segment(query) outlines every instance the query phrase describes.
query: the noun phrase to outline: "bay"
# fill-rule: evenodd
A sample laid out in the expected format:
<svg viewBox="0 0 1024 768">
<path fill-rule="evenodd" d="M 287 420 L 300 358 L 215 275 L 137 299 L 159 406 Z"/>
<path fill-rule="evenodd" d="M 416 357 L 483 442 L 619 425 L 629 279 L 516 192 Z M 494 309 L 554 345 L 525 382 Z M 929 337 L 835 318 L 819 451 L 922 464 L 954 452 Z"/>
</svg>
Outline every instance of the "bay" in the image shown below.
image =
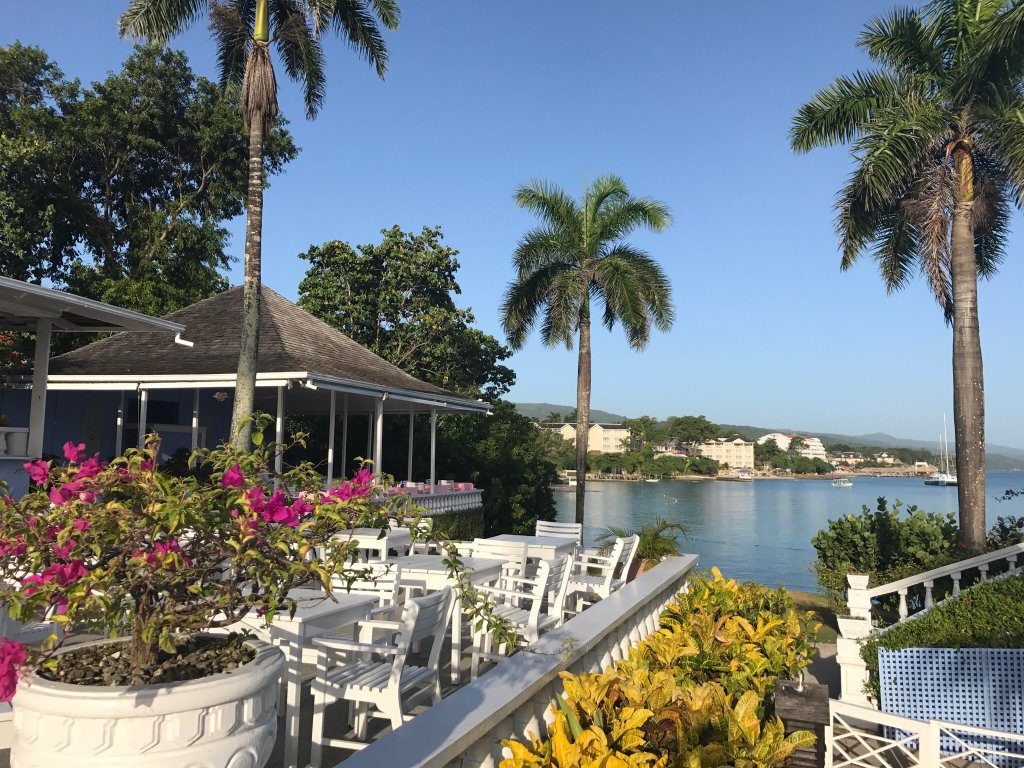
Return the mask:
<svg viewBox="0 0 1024 768">
<path fill-rule="evenodd" d="M 828 479 L 765 479 L 747 483 L 706 480 L 667 480 L 657 483 L 588 481 L 584 538 L 589 547 L 607 526 L 634 528 L 659 517 L 686 525 L 689 535 L 680 539 L 680 550 L 699 555 L 700 568 L 718 567 L 729 577 L 812 592 L 818 591 L 812 568 L 815 555 L 811 542 L 816 532 L 826 526 L 829 520 L 860 511 L 862 504 L 874 508 L 878 496 L 913 504 L 929 512 L 957 512 L 957 488 L 925 486 L 920 478 L 856 477 L 852 488 L 836 489 Z M 1024 498 L 996 501 L 1007 489 L 1024 490 L 1024 472 L 990 472 L 987 477 L 987 515 L 990 525 L 999 515 L 1024 515 Z M 575 489 L 562 488 L 555 491 L 559 521 L 573 520 Z"/>
</svg>

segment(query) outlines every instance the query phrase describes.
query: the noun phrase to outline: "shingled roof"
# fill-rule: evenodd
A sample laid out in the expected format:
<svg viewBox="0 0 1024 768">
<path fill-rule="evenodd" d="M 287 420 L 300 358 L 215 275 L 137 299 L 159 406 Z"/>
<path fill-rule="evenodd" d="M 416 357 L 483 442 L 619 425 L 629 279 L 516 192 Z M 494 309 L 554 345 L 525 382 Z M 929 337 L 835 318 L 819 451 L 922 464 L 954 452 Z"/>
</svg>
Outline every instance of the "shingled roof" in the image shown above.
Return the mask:
<svg viewBox="0 0 1024 768">
<path fill-rule="evenodd" d="M 242 321 L 242 287 L 237 287 L 167 315 L 166 319 L 185 326 L 183 336 L 195 344 L 191 348 L 180 346 L 166 333 L 119 333 L 51 359 L 49 371 L 51 376 L 152 376 L 222 374 L 233 377 L 237 368 L 240 346 L 238 330 Z M 262 373 L 308 372 L 366 384 L 386 391 L 397 390 L 417 392 L 436 397 L 465 399 L 413 377 L 264 285 L 260 319 L 260 337 L 257 372 Z"/>
</svg>

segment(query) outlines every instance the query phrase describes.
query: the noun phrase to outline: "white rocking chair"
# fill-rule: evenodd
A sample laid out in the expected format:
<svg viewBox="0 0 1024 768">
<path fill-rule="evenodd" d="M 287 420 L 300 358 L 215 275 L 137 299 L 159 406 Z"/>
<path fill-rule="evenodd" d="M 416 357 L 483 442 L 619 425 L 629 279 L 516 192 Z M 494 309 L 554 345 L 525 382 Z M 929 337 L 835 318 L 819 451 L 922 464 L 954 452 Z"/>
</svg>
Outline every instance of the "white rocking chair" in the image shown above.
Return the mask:
<svg viewBox="0 0 1024 768">
<path fill-rule="evenodd" d="M 608 556 L 601 555 L 593 550 L 584 550 L 577 558 L 574 564 L 574 572 L 570 579 L 569 588 L 570 593 L 577 594 L 576 610 L 581 611 L 585 603 L 605 598 L 625 584 L 630 569 L 634 560 L 639 539 L 638 534 L 629 537 L 617 538 Z"/>
</svg>

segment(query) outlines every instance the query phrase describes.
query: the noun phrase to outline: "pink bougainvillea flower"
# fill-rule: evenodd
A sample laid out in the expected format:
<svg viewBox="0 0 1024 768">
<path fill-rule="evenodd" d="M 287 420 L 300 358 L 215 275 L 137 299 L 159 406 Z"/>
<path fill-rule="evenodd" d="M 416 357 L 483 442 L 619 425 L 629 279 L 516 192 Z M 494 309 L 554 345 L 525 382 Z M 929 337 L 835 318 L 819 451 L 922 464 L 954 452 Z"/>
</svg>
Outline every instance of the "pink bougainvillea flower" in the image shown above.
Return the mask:
<svg viewBox="0 0 1024 768">
<path fill-rule="evenodd" d="M 94 477 L 104 469 L 105 465 L 99 458 L 99 454 L 95 454 L 94 456 L 88 459 L 80 465 L 76 478 L 78 480 L 88 479 Z"/>
<path fill-rule="evenodd" d="M 66 560 L 77 544 L 74 540 L 69 539 L 62 545 L 54 543 L 53 548 L 55 556 L 63 560 Z"/>
<path fill-rule="evenodd" d="M 79 459 L 81 455 L 85 450 L 85 443 L 74 444 L 68 440 L 63 446 L 63 453 L 68 462 L 72 463 L 76 463 Z"/>
<path fill-rule="evenodd" d="M 226 488 L 230 487 L 239 488 L 243 486 L 245 479 L 243 471 L 236 462 L 225 472 L 221 478 L 221 483 L 222 487 Z"/>
<path fill-rule="evenodd" d="M 27 544 L 23 536 L 18 535 L 12 539 L 0 538 L 0 557 L 16 557 L 24 555 L 27 551 Z"/>
<path fill-rule="evenodd" d="M 155 465 L 152 459 L 144 459 L 140 464 L 140 469 L 145 472 L 149 472 L 153 471 Z"/>
<path fill-rule="evenodd" d="M 27 650 L 23 644 L 6 638 L 0 638 L 0 702 L 10 702 L 15 693 L 20 670 L 27 662 Z"/>
<path fill-rule="evenodd" d="M 59 506 L 65 504 L 70 500 L 74 498 L 78 498 L 83 486 L 82 481 L 74 480 L 65 483 L 60 486 L 54 485 L 49 492 L 49 496 L 52 504 Z"/>
<path fill-rule="evenodd" d="M 83 532 L 88 530 L 92 528 L 92 525 L 90 521 L 83 518 L 75 518 L 72 522 L 72 526 L 76 531 Z"/>
<path fill-rule="evenodd" d="M 32 482 L 38 485 L 43 485 L 48 482 L 50 466 L 49 463 L 41 459 L 23 464 Z"/>
</svg>

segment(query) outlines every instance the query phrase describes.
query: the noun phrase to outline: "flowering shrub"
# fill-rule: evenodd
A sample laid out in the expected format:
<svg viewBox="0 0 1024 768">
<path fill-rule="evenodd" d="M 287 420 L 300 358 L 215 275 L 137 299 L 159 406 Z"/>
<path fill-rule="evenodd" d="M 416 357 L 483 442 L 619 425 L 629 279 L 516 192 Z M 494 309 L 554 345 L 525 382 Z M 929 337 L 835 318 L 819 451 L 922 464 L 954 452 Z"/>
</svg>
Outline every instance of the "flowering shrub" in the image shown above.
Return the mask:
<svg viewBox="0 0 1024 768">
<path fill-rule="evenodd" d="M 384 495 L 369 468 L 325 492 L 313 467 L 304 464 L 277 478 L 278 487 L 268 485 L 274 453 L 287 447 L 263 442 L 259 419 L 252 453 L 226 447 L 194 454 L 193 461 L 210 465 L 211 481 L 166 475 L 157 465 L 158 442 L 152 438 L 143 450 L 132 449 L 108 464 L 85 454 L 83 445 L 64 445 L 65 466 L 37 460 L 26 465 L 33 487 L 18 501 L 5 497 L 0 509 L 0 581 L 18 587 L 0 594 L 0 604 L 14 620 L 31 621 L 46 613 L 56 622 L 128 636 L 131 669 L 142 670 L 153 664 L 159 650 L 172 655 L 185 636 L 205 629 L 229 626 L 253 612 L 269 621 L 278 613 L 295 609 L 288 592 L 298 586 L 323 588 L 330 600 L 333 583 L 350 582 L 359 575 L 350 541 L 340 534 L 357 526 L 387 527 L 388 515 L 406 512 L 408 497 Z M 0 700 L 11 698 L 14 671 L 25 663 L 44 664 L 51 651 L 29 651 L 5 640 L 0 647 Z"/>
</svg>

